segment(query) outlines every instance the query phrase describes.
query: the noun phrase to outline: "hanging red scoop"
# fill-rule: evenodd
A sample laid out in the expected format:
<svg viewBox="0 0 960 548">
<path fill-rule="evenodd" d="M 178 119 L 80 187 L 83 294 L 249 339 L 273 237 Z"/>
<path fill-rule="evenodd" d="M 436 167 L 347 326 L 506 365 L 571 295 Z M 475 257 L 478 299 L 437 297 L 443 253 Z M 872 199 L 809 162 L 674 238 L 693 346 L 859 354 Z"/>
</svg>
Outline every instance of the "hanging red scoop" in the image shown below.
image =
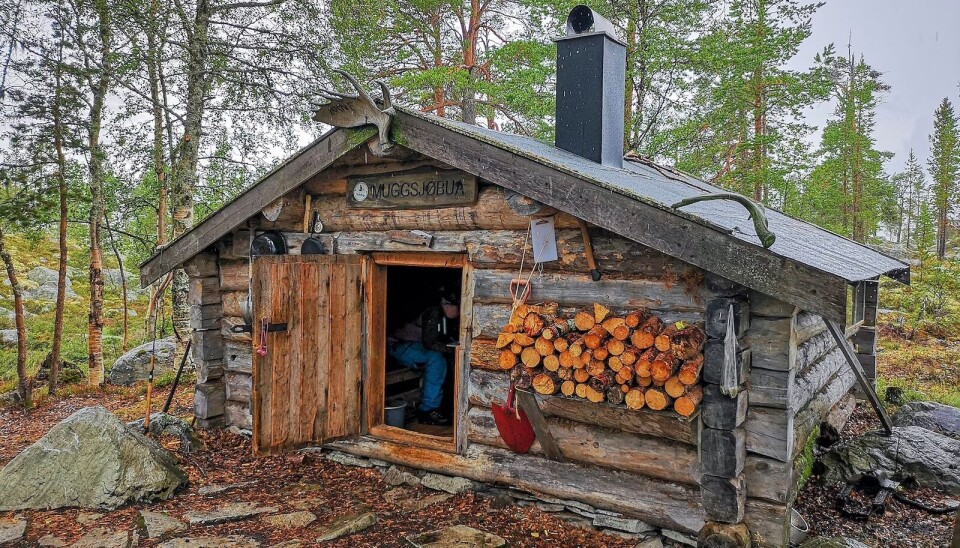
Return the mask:
<svg viewBox="0 0 960 548">
<path fill-rule="evenodd" d="M 521 454 L 528 452 L 536 438 L 532 425 L 524 412 L 516 408 L 514 383 L 510 383 L 506 401 L 504 405 L 492 404 L 492 412 L 500 435 L 510 449 Z"/>
</svg>

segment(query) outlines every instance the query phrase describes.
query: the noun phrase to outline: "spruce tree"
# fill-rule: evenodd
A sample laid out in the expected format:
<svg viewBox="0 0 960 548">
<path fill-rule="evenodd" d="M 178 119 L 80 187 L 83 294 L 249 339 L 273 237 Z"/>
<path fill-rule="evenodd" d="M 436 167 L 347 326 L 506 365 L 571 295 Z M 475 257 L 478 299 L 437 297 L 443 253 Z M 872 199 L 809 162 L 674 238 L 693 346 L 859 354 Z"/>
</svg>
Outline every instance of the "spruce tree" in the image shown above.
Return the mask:
<svg viewBox="0 0 960 548">
<path fill-rule="evenodd" d="M 960 175 L 960 137 L 957 118 L 952 105 L 948 98 L 944 98 L 934 114 L 934 130 L 930 137 L 931 149 L 928 165 L 933 183 L 932 187 L 937 230 L 936 241 L 936 253 L 938 258 L 943 259 L 946 252 L 947 234 L 949 223 L 949 216 L 956 203 L 958 173 Z"/>
</svg>

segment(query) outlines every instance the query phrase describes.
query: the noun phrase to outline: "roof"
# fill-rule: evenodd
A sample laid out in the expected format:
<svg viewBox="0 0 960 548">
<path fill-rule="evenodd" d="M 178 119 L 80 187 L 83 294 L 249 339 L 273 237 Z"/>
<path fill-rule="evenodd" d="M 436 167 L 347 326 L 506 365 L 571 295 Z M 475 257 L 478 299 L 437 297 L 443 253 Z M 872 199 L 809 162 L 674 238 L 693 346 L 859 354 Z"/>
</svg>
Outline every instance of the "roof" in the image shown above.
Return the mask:
<svg viewBox="0 0 960 548">
<path fill-rule="evenodd" d="M 776 235 L 776 241 L 770 249 L 763 249 L 743 206 L 726 200 L 703 201 L 675 211 L 669 205 L 688 197 L 727 191 L 681 172 L 646 161 L 627 159 L 622 169 L 598 164 L 533 138 L 503 133 L 398 107 L 391 134 L 398 144 L 499 185 L 518 192 L 601 227 L 759 291 L 836 320 L 844 321 L 848 284 L 887 275 L 909 284 L 909 265 L 849 239 L 768 208 L 769 227 Z M 142 284 L 150 283 L 211 245 L 269 204 L 332 164 L 339 157 L 374 136 L 375 131 L 337 129 L 325 135 L 270 172 L 257 183 L 141 265 Z"/>
<path fill-rule="evenodd" d="M 677 170 L 637 159 L 625 158 L 623 169 L 602 165 L 533 138 L 494 131 L 480 127 L 411 111 L 404 111 L 486 142 L 538 160 L 542 163 L 584 178 L 624 196 L 666 208 L 683 199 L 707 193 L 730 193 L 725 189 L 708 183 Z M 883 274 L 903 278 L 900 271 L 909 272 L 908 264 L 808 222 L 797 219 L 765 206 L 769 227 L 777 236 L 770 251 L 840 277 L 850 282 L 872 279 Z M 750 243 L 760 242 L 744 207 L 732 201 L 712 200 L 686 206 L 683 211 L 696 216 L 708 226 L 716 226 L 731 232 L 732 236 Z"/>
</svg>

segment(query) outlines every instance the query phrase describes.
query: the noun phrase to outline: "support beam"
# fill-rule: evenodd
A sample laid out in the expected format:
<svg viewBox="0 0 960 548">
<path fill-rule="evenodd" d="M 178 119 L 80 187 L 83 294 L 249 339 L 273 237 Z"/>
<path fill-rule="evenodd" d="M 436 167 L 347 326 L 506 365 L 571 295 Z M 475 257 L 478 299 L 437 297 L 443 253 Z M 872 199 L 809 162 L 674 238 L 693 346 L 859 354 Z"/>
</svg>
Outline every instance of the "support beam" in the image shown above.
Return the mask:
<svg viewBox="0 0 960 548">
<path fill-rule="evenodd" d="M 878 415 L 888 435 L 892 434 L 892 423 L 886 412 L 875 391 L 871 382 L 866 376 L 854 351 L 850 344 L 844 337 L 844 329 L 835 322 L 831 320 L 827 320 L 826 324 L 828 329 L 833 336 L 838 345 L 855 375 L 868 400 Z"/>
</svg>

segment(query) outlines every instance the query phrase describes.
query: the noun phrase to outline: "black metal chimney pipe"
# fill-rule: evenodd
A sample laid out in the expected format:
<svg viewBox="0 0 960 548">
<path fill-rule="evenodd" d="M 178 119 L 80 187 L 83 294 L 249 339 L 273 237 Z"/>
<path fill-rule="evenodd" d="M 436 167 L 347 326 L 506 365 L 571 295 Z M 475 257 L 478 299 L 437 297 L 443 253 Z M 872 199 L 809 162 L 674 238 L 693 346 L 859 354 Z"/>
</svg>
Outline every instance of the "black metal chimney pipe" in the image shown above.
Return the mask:
<svg viewBox="0 0 960 548">
<path fill-rule="evenodd" d="M 613 24 L 586 6 L 580 5 L 572 9 L 567 19 L 566 36 L 555 40 L 557 47 L 556 118 L 556 146 L 598 163 L 621 168 L 624 142 L 624 118 L 626 46 L 615 37 Z"/>
</svg>

